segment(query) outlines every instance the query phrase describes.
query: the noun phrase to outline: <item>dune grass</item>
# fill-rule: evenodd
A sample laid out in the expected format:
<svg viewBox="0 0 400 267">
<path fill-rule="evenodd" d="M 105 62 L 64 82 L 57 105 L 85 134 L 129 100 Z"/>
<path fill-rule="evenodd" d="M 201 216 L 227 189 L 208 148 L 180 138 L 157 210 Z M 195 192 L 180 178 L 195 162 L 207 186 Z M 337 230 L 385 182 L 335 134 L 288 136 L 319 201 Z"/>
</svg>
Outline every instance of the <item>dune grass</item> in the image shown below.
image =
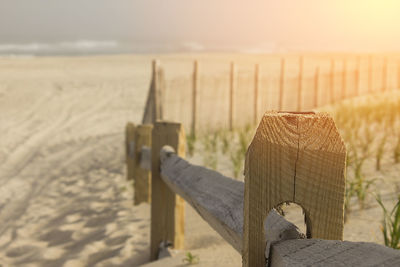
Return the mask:
<svg viewBox="0 0 400 267">
<path fill-rule="evenodd" d="M 193 255 L 191 252 L 187 252 L 184 259 L 183 258 L 182 262 L 189 265 L 193 265 L 199 263 L 200 259 L 197 255 Z"/>
<path fill-rule="evenodd" d="M 365 171 L 365 167 L 374 162 L 375 170 L 382 173 L 391 164 L 396 164 L 400 162 L 400 93 L 384 95 L 375 95 L 361 99 L 347 100 L 335 105 L 319 109 L 331 114 L 344 141 L 347 149 L 347 170 L 345 204 L 345 220 L 352 209 L 355 202 L 360 209 L 364 209 L 368 200 L 376 190 L 375 184 L 379 180 Z M 240 178 L 244 168 L 245 154 L 257 127 L 250 124 L 245 127 L 235 129 L 231 131 L 224 129 L 204 134 L 196 140 L 189 139 L 190 146 L 194 148 L 194 141 L 201 143 L 200 152 L 203 156 L 204 165 L 218 171 L 218 162 L 229 161 L 233 177 Z"/>
<path fill-rule="evenodd" d="M 391 211 L 386 208 L 381 199 L 380 195 L 376 195 L 376 199 L 381 208 L 382 208 L 383 214 L 381 229 L 384 238 L 384 242 L 386 246 L 396 249 L 400 249 L 400 195 L 399 193 L 397 202 L 394 206 Z"/>
<path fill-rule="evenodd" d="M 361 210 L 365 207 L 366 198 L 374 191 L 374 184 L 378 179 L 367 177 L 364 170 L 365 164 L 374 161 L 376 171 L 383 171 L 390 162 L 397 163 L 400 161 L 400 94 L 396 93 L 385 95 L 376 95 L 360 99 L 348 100 L 336 105 L 324 109 L 332 115 L 347 147 L 347 173 L 346 196 L 345 207 L 347 215 L 350 212 L 352 203 L 351 199 L 356 198 Z M 387 160 L 391 158 L 392 156 L 393 160 Z"/>
</svg>

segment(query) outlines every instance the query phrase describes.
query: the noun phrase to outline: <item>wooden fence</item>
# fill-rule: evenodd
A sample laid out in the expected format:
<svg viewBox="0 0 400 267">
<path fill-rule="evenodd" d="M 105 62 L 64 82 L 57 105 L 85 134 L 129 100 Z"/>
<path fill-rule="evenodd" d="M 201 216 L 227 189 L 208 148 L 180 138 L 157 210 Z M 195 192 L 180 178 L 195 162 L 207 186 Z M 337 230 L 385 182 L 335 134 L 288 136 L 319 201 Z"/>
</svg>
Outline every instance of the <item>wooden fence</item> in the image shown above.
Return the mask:
<svg viewBox="0 0 400 267">
<path fill-rule="evenodd" d="M 135 204 L 142 201 L 151 202 L 151 260 L 157 259 L 163 246 L 170 244 L 177 249 L 184 249 L 184 200 L 190 204 L 228 243 L 242 255 L 244 266 L 400 266 L 400 251 L 371 243 L 341 241 L 343 237 L 345 180 L 345 146 L 331 117 L 326 114 L 314 113 L 290 113 L 268 112 L 264 114 L 246 154 L 244 183 L 224 176 L 219 173 L 200 166 L 193 165 L 185 160 L 185 134 L 181 124 L 158 121 L 154 123 L 151 133 L 151 147 L 138 145 L 140 135 L 137 129 L 150 126 L 138 126 L 135 131 L 133 124 L 127 124 L 127 147 L 128 179 L 134 179 L 135 183 L 150 185 L 149 173 L 151 169 L 151 198 L 139 191 L 149 192 L 149 188 L 135 187 Z M 277 207 L 287 202 L 299 204 L 304 211 L 307 230 L 305 234 L 300 233 L 297 227 L 276 212 Z M 131 171 L 144 166 L 147 170 L 140 172 Z M 151 131 L 141 132 L 149 138 Z M 136 194 L 141 196 L 141 200 L 136 200 Z M 140 160 L 132 162 L 132 157 Z"/>
<path fill-rule="evenodd" d="M 287 110 L 306 111 L 347 98 L 375 92 L 382 92 L 388 90 L 400 88 L 400 65 L 397 59 L 384 56 L 359 55 L 359 56 L 314 60 L 312 56 L 303 56 L 289 58 L 283 57 L 271 67 L 267 67 L 273 60 L 247 64 L 245 69 L 240 63 L 232 62 L 226 66 L 225 71 L 220 70 L 210 74 L 207 67 L 202 68 L 198 60 L 194 61 L 192 66 L 185 64 L 187 70 L 185 75 L 175 76 L 168 74 L 173 72 L 171 64 L 163 67 L 160 61 L 154 60 L 152 67 L 152 78 L 142 123 L 150 123 L 156 119 L 182 122 L 186 130 L 193 134 L 211 129 L 243 127 L 252 124 L 257 125 L 264 110 Z"/>
</svg>

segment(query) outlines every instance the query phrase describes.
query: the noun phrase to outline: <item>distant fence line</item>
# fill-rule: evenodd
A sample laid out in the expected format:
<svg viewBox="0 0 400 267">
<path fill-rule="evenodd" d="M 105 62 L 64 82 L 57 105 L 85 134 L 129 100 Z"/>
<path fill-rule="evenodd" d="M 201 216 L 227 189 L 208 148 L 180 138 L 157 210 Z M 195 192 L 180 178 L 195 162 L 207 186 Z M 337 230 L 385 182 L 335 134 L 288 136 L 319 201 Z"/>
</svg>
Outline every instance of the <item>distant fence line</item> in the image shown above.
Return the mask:
<svg viewBox="0 0 400 267">
<path fill-rule="evenodd" d="M 300 55 L 296 64 L 282 56 L 279 63 L 279 70 L 263 70 L 264 63 L 253 63 L 253 69 L 241 70 L 239 64 L 231 61 L 228 73 L 211 73 L 203 74 L 198 60 L 193 61 L 193 70 L 191 74 L 172 78 L 164 73 L 169 69 L 164 69 L 158 60 L 154 60 L 152 66 L 152 78 L 142 123 L 151 123 L 158 119 L 182 122 L 186 130 L 193 134 L 211 129 L 227 128 L 231 129 L 251 124 L 257 124 L 264 110 L 278 110 L 307 111 L 320 106 L 333 103 L 348 98 L 370 93 L 400 88 L 400 65 L 397 60 L 390 60 L 386 57 L 380 58 L 380 62 L 373 56 L 359 56 L 351 58 L 340 59 L 334 58 L 317 61 Z M 311 72 L 307 62 L 312 65 Z"/>
</svg>

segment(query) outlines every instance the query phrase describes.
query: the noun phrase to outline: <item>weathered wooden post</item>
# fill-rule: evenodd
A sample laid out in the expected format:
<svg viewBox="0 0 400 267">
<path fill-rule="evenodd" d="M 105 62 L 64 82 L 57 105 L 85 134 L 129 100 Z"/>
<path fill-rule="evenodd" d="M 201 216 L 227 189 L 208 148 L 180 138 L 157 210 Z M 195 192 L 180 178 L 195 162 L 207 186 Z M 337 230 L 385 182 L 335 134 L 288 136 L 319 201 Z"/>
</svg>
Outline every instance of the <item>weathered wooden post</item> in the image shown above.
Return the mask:
<svg viewBox="0 0 400 267">
<path fill-rule="evenodd" d="M 383 61 L 382 72 L 382 91 L 386 91 L 387 87 L 387 74 L 388 62 L 387 57 L 384 57 Z"/>
<path fill-rule="evenodd" d="M 230 84 L 229 91 L 229 129 L 232 130 L 233 130 L 235 117 L 235 112 L 234 108 L 235 102 L 235 82 L 236 70 L 235 63 L 233 62 L 231 62 L 230 69 L 230 81 L 229 86 Z"/>
<path fill-rule="evenodd" d="M 333 103 L 335 100 L 335 67 L 335 63 L 334 59 L 331 59 L 330 70 L 330 83 L 329 87 L 330 97 L 330 103 Z"/>
<path fill-rule="evenodd" d="M 315 70 L 314 79 L 314 107 L 318 107 L 319 90 L 319 76 L 320 68 L 318 65 Z"/>
<path fill-rule="evenodd" d="M 361 66 L 360 62 L 360 58 L 361 57 L 357 56 L 356 61 L 356 68 L 354 74 L 355 75 L 354 79 L 355 83 L 354 88 L 354 94 L 355 96 L 359 96 L 360 86 L 360 66 Z"/>
<path fill-rule="evenodd" d="M 258 110 L 259 92 L 258 94 L 259 88 L 259 64 L 255 64 L 254 77 L 254 116 L 253 121 L 255 125 L 258 121 Z"/>
<path fill-rule="evenodd" d="M 297 107 L 297 111 L 301 111 L 302 107 L 302 91 L 303 73 L 303 65 L 304 61 L 303 56 L 300 56 L 299 61 L 299 65 L 298 82 L 298 92 Z"/>
<path fill-rule="evenodd" d="M 345 183 L 345 164 L 346 152 L 344 142 L 340 136 L 332 118 L 323 113 L 288 113 L 268 112 L 264 116 L 249 147 L 246 155 L 245 170 L 244 228 L 243 253 L 243 266 L 260 267 L 265 265 L 265 250 L 266 246 L 264 228 L 264 221 L 270 210 L 286 202 L 298 203 L 304 210 L 307 227 L 307 236 L 313 238 L 342 240 L 343 236 Z"/>
<path fill-rule="evenodd" d="M 159 247 L 162 242 L 172 242 L 174 249 L 183 249 L 184 243 L 184 200 L 171 191 L 161 178 L 160 173 L 160 152 L 163 146 L 167 145 L 172 147 L 176 152 L 178 156 L 185 157 L 185 136 L 183 128 L 180 123 L 174 123 L 159 121 L 155 123 L 152 132 L 152 185 L 151 202 L 152 200 L 151 211 L 151 235 L 150 250 L 151 260 L 157 259 Z"/>
<path fill-rule="evenodd" d="M 284 91 L 285 67 L 285 59 L 283 58 L 281 58 L 280 79 L 279 90 L 279 104 L 278 109 L 281 110 L 283 109 L 283 101 Z"/>
<path fill-rule="evenodd" d="M 163 120 L 164 118 L 164 107 L 165 87 L 165 79 L 164 70 L 160 65 L 160 64 L 156 62 L 155 64 L 159 64 L 157 66 L 157 77 L 156 90 L 156 97 L 155 101 L 156 111 L 156 120 Z"/>
<path fill-rule="evenodd" d="M 372 57 L 373 56 L 369 55 L 368 60 L 368 93 L 371 93 L 373 89 L 372 90 L 373 84 L 373 70 Z"/>
<path fill-rule="evenodd" d="M 397 61 L 397 89 L 400 89 L 400 61 Z"/>
<path fill-rule="evenodd" d="M 135 141 L 134 143 L 135 135 L 135 126 L 132 122 L 128 122 L 126 125 L 125 130 L 125 141 L 126 155 L 127 175 L 127 180 L 133 180 L 134 176 L 134 166 L 135 158 L 134 160 L 135 152 L 134 154 L 135 146 Z"/>
<path fill-rule="evenodd" d="M 192 119 L 191 134 L 194 138 L 196 136 L 197 120 L 197 101 L 198 81 L 198 62 L 196 59 L 194 62 L 193 76 L 192 83 Z"/>
<path fill-rule="evenodd" d="M 347 87 L 346 89 L 347 83 L 347 62 L 345 58 L 343 61 L 342 82 L 342 87 L 341 98 L 342 100 L 346 98 L 347 94 Z"/>
<path fill-rule="evenodd" d="M 135 136 L 134 161 L 134 167 L 133 171 L 134 175 L 134 205 L 137 205 L 143 202 L 149 203 L 151 200 L 151 174 L 150 170 L 145 169 L 141 167 L 142 155 L 142 151 L 143 147 L 151 148 L 151 138 L 153 125 L 147 125 L 140 125 L 136 127 Z"/>
<path fill-rule="evenodd" d="M 143 124 L 151 124 L 158 120 L 163 119 L 163 99 L 165 83 L 164 76 L 164 72 L 160 65 L 159 61 L 153 59 L 152 64 L 152 75 L 150 87 L 146 102 L 145 108 L 142 121 Z"/>
</svg>

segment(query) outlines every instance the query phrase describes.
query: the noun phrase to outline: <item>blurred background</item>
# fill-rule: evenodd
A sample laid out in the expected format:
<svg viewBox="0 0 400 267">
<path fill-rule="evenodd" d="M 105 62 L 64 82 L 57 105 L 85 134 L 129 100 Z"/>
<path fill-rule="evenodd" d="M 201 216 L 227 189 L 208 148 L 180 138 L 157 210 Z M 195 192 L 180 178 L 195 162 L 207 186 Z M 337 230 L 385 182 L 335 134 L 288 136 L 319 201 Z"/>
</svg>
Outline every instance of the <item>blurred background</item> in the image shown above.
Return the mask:
<svg viewBox="0 0 400 267">
<path fill-rule="evenodd" d="M 400 7 L 397 1 L 360 0 L 327 2 L 315 0 L 294 1 L 252 1 L 246 4 L 239 1 L 217 0 L 194 1 L 172 0 L 167 2 L 159 0 L 140 1 L 128 0 L 111 1 L 107 0 L 63 1 L 59 0 L 53 1 L 49 0 L 23 1 L 2 0 L 0 4 L 0 53 L 4 55 L 15 54 L 47 55 L 52 54 L 71 55 L 93 53 L 137 53 L 182 52 L 233 52 L 256 53 L 309 52 L 397 52 L 400 43 L 399 20 L 397 15 Z"/>
<path fill-rule="evenodd" d="M 188 161 L 217 171 L 229 177 L 243 181 L 243 166 L 245 154 L 260 120 L 266 110 L 313 111 L 327 111 L 334 119 L 347 147 L 347 171 L 344 240 L 367 241 L 399 248 L 400 232 L 400 210 L 400 89 L 400 2 L 393 0 L 344 0 L 260 1 L 121 0 L 0 0 L 0 266 L 138 266 L 149 262 L 150 220 L 149 203 L 133 206 L 134 184 L 126 179 L 125 126 L 129 120 L 136 125 L 142 124 L 150 89 L 157 90 L 161 94 L 162 119 L 184 123 Z M 241 266 L 241 256 L 207 225 L 189 206 L 186 215 L 185 251 L 158 266 L 181 266 L 186 251 L 199 256 L 201 266 Z M 301 223 L 304 217 L 294 216 L 293 222 Z M 387 213 L 394 207 L 397 217 Z"/>
</svg>

